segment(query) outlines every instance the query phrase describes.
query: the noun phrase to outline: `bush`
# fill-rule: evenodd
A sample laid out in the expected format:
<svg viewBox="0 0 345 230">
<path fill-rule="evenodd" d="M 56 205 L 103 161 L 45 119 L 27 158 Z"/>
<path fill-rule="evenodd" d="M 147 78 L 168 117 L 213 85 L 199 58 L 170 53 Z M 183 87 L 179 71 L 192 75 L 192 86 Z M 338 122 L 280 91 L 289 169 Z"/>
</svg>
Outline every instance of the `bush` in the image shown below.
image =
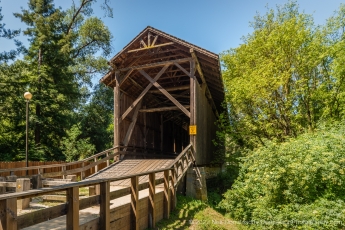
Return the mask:
<svg viewBox="0 0 345 230">
<path fill-rule="evenodd" d="M 250 152 L 241 159 L 241 166 L 238 178 L 233 185 L 224 195 L 224 199 L 220 204 L 233 218 L 239 221 L 249 221 L 253 224 L 248 228 L 257 229 L 289 229 L 293 228 L 306 229 L 336 229 L 345 226 L 345 154 L 345 124 L 338 124 L 330 127 L 323 127 L 313 133 L 308 133 L 281 144 L 270 142 L 266 143 L 266 146 Z"/>
</svg>

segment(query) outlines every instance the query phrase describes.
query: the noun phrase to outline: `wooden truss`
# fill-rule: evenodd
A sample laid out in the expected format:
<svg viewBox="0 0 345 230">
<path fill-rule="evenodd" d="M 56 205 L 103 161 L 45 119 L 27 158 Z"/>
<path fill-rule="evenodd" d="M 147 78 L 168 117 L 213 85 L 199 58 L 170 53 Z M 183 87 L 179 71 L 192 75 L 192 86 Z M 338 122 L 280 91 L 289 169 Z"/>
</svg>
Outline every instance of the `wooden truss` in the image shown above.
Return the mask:
<svg viewBox="0 0 345 230">
<path fill-rule="evenodd" d="M 193 89 L 194 90 L 195 79 L 194 72 L 195 74 L 194 61 L 192 58 L 185 58 L 169 61 L 159 62 L 138 66 L 136 66 L 120 69 L 116 71 L 114 80 L 116 83 L 114 90 L 114 145 L 121 145 L 119 130 L 120 123 L 134 110 L 130 125 L 122 142 L 123 146 L 128 146 L 131 137 L 138 117 L 139 112 L 147 113 L 148 112 L 159 112 L 175 110 L 180 110 L 191 120 L 191 124 L 195 122 L 193 113 L 194 99 L 195 101 Z M 134 83 L 138 85 L 130 76 L 135 72 L 141 74 L 149 83 L 142 91 L 139 95 L 125 111 L 123 114 L 119 114 L 120 94 L 120 88 L 124 82 L 130 79 Z M 188 85 L 177 86 L 164 88 L 158 81 L 160 78 L 168 69 L 171 65 L 174 65 L 191 79 L 191 83 Z M 144 96 L 149 93 L 160 93 L 164 95 L 168 101 L 172 102 L 175 106 L 165 106 L 157 108 L 141 108 L 141 106 Z M 175 95 L 168 92 L 178 91 L 176 90 L 190 90 L 190 105 L 182 105 L 176 98 L 187 98 L 183 95 Z M 162 67 L 158 73 L 153 77 L 150 76 L 145 69 L 159 68 Z M 183 63 L 190 63 L 190 72 L 180 65 Z M 120 76 L 120 72 L 126 72 L 121 78 Z M 157 89 L 151 89 L 153 85 Z M 163 119 L 161 115 L 161 123 L 163 123 Z M 164 133 L 162 129 L 160 133 Z"/>
</svg>

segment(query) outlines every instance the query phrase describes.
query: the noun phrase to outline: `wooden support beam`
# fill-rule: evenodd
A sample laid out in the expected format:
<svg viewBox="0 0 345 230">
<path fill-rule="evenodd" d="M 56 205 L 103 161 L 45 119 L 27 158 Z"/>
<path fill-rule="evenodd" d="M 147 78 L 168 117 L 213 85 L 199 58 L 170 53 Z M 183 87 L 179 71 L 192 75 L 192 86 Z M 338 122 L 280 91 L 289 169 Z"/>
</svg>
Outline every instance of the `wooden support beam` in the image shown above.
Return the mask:
<svg viewBox="0 0 345 230">
<path fill-rule="evenodd" d="M 195 94 L 196 86 L 196 79 L 194 76 L 195 67 L 195 63 L 194 60 L 190 62 L 190 75 L 194 77 L 191 77 L 190 80 L 190 114 L 191 112 L 190 121 L 190 125 L 196 125 L 196 108 L 195 110 L 196 102 Z M 190 135 L 190 143 L 192 143 L 194 147 L 195 145 L 195 137 L 194 135 Z"/>
<path fill-rule="evenodd" d="M 197 71 L 199 72 L 199 75 L 202 81 L 202 88 L 205 88 L 206 93 L 205 94 L 206 98 L 207 98 L 210 105 L 211 105 L 212 109 L 218 119 L 219 115 L 213 99 L 208 87 L 206 80 L 201 67 L 198 59 L 196 55 L 196 54 L 193 49 L 190 49 L 190 52 L 195 63 Z"/>
<path fill-rule="evenodd" d="M 116 77 L 115 75 L 116 81 L 116 85 L 114 88 L 114 146 L 119 146 L 120 144 L 120 88 L 118 78 L 118 72 L 116 72 Z"/>
<path fill-rule="evenodd" d="M 173 45 L 175 43 L 171 42 L 169 42 L 167 43 L 161 44 L 153 46 L 145 46 L 142 48 L 140 48 L 132 50 L 127 51 L 127 53 L 130 53 L 144 50 L 151 49 L 155 48 L 169 45 Z"/>
<path fill-rule="evenodd" d="M 138 176 L 133 176 L 135 177 L 131 177 L 131 229 L 139 230 L 139 189 L 138 191 L 139 187 Z"/>
<path fill-rule="evenodd" d="M 169 66 L 175 63 L 180 63 L 189 62 L 193 59 L 191 58 L 181 58 L 183 59 L 172 60 L 160 62 L 153 63 L 136 66 L 123 68 L 121 69 L 117 69 L 120 71 L 127 71 L 131 69 L 139 69 L 152 68 L 162 66 L 169 65 Z"/>
<path fill-rule="evenodd" d="M 135 69 L 130 69 L 126 74 L 121 80 L 121 82 L 119 82 L 119 83 L 120 88 L 122 84 L 127 80 L 130 75 L 134 70 Z M 110 82 L 109 84 L 111 84 Z"/>
<path fill-rule="evenodd" d="M 186 90 L 190 88 L 190 85 L 181 85 L 183 86 L 168 87 L 164 89 L 169 92 L 173 91 Z M 157 89 L 153 89 L 155 90 L 149 90 L 150 93 L 161 93 L 161 91 Z"/>
<path fill-rule="evenodd" d="M 176 106 L 172 106 L 170 107 L 166 107 L 156 108 L 140 109 L 139 112 L 158 112 L 167 111 L 176 110 L 180 110 L 180 108 Z M 183 104 L 184 108 L 188 109 L 191 107 L 188 105 L 184 105 Z"/>
<path fill-rule="evenodd" d="M 172 96 L 162 87 L 156 82 L 157 81 L 153 79 L 143 70 L 139 70 L 139 71 L 143 76 L 149 80 L 151 84 L 152 84 L 157 88 L 168 98 L 178 107 L 189 117 L 190 117 L 190 112 L 184 107 Z"/>
<path fill-rule="evenodd" d="M 157 40 L 158 36 L 157 34 L 154 38 L 153 42 L 152 42 L 151 46 L 154 46 Z M 157 46 L 156 45 L 156 47 L 157 47 Z"/>
<path fill-rule="evenodd" d="M 156 82 L 159 78 L 165 71 L 169 66 L 169 64 L 166 64 L 161 70 L 155 77 L 153 80 L 150 77 L 150 83 L 139 96 L 125 112 L 121 117 L 121 120 L 123 120 L 131 111 L 140 101 L 146 94 L 150 88 L 154 85 L 152 82 Z"/>
<path fill-rule="evenodd" d="M 112 75 L 113 73 L 114 75 L 115 69 L 114 69 L 110 71 L 105 75 L 105 76 L 101 78 L 99 82 L 104 82 L 105 80 L 106 79 Z M 108 83 L 107 85 L 109 85 Z"/>
<path fill-rule="evenodd" d="M 155 173 L 151 173 L 150 175 L 149 173 L 149 200 L 148 209 L 149 227 L 153 229 L 155 228 L 156 219 L 155 210 Z"/>
<path fill-rule="evenodd" d="M 164 211 L 163 215 L 165 219 L 169 219 L 170 213 L 170 197 L 169 180 L 169 171 L 171 170 L 165 170 L 164 173 L 164 207 Z"/>
<path fill-rule="evenodd" d="M 67 195 L 66 193 L 67 199 L 68 205 L 67 205 L 66 224 L 66 230 L 78 230 L 79 228 L 79 187 L 77 186 L 70 188 L 67 189 Z"/>
<path fill-rule="evenodd" d="M 187 72 L 189 71 L 187 71 L 180 65 L 176 62 L 174 62 L 174 66 L 175 65 L 181 70 L 188 76 L 191 77 L 190 73 Z"/>
<path fill-rule="evenodd" d="M 133 115 L 131 124 L 130 124 L 125 137 L 123 141 L 123 145 L 126 146 L 127 146 L 129 142 L 131 137 L 137 120 L 139 109 L 141 108 L 142 100 L 139 100 L 141 101 L 137 104 Z"/>
<path fill-rule="evenodd" d="M 109 230 L 110 228 L 110 183 L 111 182 L 108 181 L 100 183 L 100 212 L 99 229 Z"/>
<path fill-rule="evenodd" d="M 17 230 L 17 198 L 11 198 L 4 200 L 0 200 L 0 230 Z"/>
</svg>

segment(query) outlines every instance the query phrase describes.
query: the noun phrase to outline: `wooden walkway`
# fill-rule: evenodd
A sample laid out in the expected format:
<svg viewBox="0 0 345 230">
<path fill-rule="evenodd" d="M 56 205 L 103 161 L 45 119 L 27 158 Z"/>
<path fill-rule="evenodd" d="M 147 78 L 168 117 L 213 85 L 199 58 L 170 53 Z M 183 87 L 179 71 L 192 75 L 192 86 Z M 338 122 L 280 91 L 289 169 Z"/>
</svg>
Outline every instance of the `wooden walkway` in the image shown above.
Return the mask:
<svg viewBox="0 0 345 230">
<path fill-rule="evenodd" d="M 22 192 L 4 194 L 0 196 L 0 215 L 0 228 L 5 230 L 30 229 L 101 229 L 145 229 L 149 227 L 154 228 L 156 223 L 163 218 L 169 219 L 170 211 L 176 206 L 176 190 L 177 184 L 195 162 L 193 145 L 189 144 L 175 159 L 124 159 L 115 163 L 91 176 L 81 181 L 53 187 L 30 190 Z M 18 214 L 17 200 L 39 197 L 58 192 L 66 192 L 66 202 L 54 206 Z M 110 153 L 114 150 L 107 150 L 92 158 L 95 162 L 77 171 L 82 172 L 91 167 L 95 167 L 95 172 L 98 164 L 111 159 L 122 152 Z M 96 194 L 85 197 L 80 197 L 80 191 L 81 187 L 93 187 Z M 64 175 L 77 169 L 62 171 Z M 102 154 L 106 157 L 97 157 Z"/>
<path fill-rule="evenodd" d="M 166 168 L 174 162 L 174 159 L 125 159 L 111 165 L 108 167 L 86 178 L 86 180 L 103 179 L 107 179 L 122 176 L 157 170 Z M 111 186 L 120 186 L 129 187 L 131 182 L 130 179 L 123 180 L 111 182 Z M 141 184 L 149 181 L 149 175 L 139 176 L 139 184 Z M 156 174 L 156 179 L 163 178 L 163 172 L 161 172 Z"/>
</svg>

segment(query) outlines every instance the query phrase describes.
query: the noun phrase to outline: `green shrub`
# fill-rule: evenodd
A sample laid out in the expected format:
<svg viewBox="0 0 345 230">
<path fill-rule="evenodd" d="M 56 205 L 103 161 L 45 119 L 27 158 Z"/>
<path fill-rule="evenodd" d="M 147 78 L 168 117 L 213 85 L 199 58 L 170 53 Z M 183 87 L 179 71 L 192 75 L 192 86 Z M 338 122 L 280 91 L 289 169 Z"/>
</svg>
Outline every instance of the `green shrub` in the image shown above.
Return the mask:
<svg viewBox="0 0 345 230">
<path fill-rule="evenodd" d="M 250 221 L 249 228 L 256 229 L 289 229 L 293 228 L 304 229 L 337 229 L 345 226 L 345 124 L 338 124 L 330 127 L 323 127 L 313 133 L 308 133 L 284 143 L 278 144 L 271 142 L 266 143 L 266 146 L 250 152 L 242 160 L 238 179 L 234 183 L 231 189 L 224 194 L 224 200 L 220 203 L 220 207 L 225 209 L 233 218 L 239 221 Z"/>
</svg>

